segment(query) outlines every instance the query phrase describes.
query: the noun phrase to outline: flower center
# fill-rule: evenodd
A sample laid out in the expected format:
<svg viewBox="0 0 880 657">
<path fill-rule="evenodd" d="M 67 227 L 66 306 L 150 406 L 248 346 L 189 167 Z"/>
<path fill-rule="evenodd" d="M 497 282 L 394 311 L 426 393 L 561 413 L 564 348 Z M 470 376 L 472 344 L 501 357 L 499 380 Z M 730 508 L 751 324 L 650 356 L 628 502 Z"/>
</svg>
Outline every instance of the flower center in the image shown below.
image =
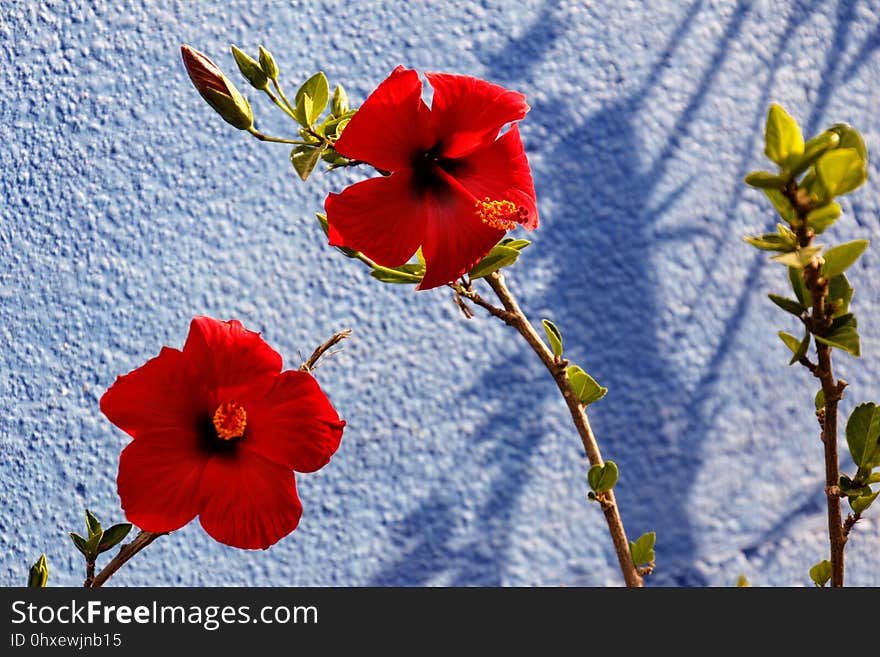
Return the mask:
<svg viewBox="0 0 880 657">
<path fill-rule="evenodd" d="M 475 205 L 475 210 L 478 217 L 485 223 L 494 228 L 507 231 L 513 229 L 517 223 L 524 223 L 528 216 L 528 212 L 525 207 L 516 205 L 510 201 L 506 200 L 492 200 L 488 196 L 482 201 L 477 201 Z"/>
<path fill-rule="evenodd" d="M 222 404 L 216 409 L 213 418 L 213 422 L 218 438 L 226 441 L 241 437 L 244 435 L 247 422 L 247 415 L 244 408 L 236 402 L 229 401 Z"/>
</svg>

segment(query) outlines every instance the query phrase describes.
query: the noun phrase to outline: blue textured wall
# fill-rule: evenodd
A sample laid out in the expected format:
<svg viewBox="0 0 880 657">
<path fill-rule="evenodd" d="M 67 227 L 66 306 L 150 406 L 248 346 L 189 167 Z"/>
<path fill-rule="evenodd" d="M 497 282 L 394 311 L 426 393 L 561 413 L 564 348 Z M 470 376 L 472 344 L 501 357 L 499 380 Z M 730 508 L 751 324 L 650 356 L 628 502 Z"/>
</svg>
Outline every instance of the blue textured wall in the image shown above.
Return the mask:
<svg viewBox="0 0 880 657">
<path fill-rule="evenodd" d="M 82 565 L 64 533 L 79 526 L 85 505 L 108 521 L 121 518 L 114 480 L 124 436 L 99 414 L 98 399 L 116 375 L 140 365 L 164 344 L 180 347 L 193 314 L 238 318 L 264 334 L 292 366 L 334 330 L 352 326 L 356 337 L 316 375 L 348 424 L 341 449 L 326 469 L 297 479 L 305 510 L 299 530 L 267 552 L 241 552 L 212 542 L 195 523 L 152 546 L 113 579 L 117 585 L 606 585 L 620 580 L 600 512 L 585 502 L 585 460 L 554 386 L 512 331 L 482 316 L 467 322 L 442 289 L 424 293 L 379 284 L 325 245 L 313 218 L 328 190 L 342 188 L 346 175 L 318 175 L 306 186 L 294 178 L 285 147 L 261 144 L 224 124 L 198 97 L 179 61 L 182 41 L 210 53 L 232 75 L 228 44 L 271 49 L 290 84 L 321 68 L 358 102 L 396 65 L 477 75 L 525 92 L 533 109 L 521 126 L 536 180 L 543 224 L 509 280 L 532 318 L 553 317 L 564 331 L 569 354 L 612 390 L 591 412 L 604 452 L 622 466 L 619 497 L 630 534 L 658 530 L 658 584 L 728 585 L 743 571 L 756 584 L 805 584 L 807 567 L 825 554 L 821 448 L 810 404 L 816 385 L 802 368 L 791 368 L 775 330 L 794 328 L 764 295 L 784 289 L 784 272 L 739 239 L 773 225 L 769 204 L 739 181 L 748 170 L 763 165 L 761 133 L 768 104 L 781 101 L 811 132 L 845 120 L 862 129 L 873 157 L 870 184 L 843 202 L 845 214 L 829 239 L 874 238 L 875 244 L 854 269 L 865 359 L 838 358 L 839 374 L 851 383 L 843 410 L 880 395 L 880 279 L 875 276 L 880 245 L 880 4 L 875 0 L 562 3 L 556 1 L 315 3 L 92 1 L 4 2 L 0 14 L 0 180 L 2 184 L 0 349 L 0 584 L 22 584 L 29 564 L 45 550 L 55 585 L 81 582 Z M 850 583 L 879 586 L 880 523 L 873 512 L 856 528 L 848 550 Z M 263 131 L 290 134 L 290 126 L 272 105 L 248 91 Z"/>
</svg>

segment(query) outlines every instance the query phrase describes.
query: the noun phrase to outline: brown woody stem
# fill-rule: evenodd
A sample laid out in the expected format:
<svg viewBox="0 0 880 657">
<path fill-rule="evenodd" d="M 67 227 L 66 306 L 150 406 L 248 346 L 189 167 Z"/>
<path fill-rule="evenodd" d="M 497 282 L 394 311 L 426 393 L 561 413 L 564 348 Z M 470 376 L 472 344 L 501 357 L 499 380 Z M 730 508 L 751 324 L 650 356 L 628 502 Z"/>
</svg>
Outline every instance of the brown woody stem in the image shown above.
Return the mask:
<svg viewBox="0 0 880 657">
<path fill-rule="evenodd" d="M 553 377 L 567 405 L 574 424 L 581 438 L 585 452 L 591 465 L 604 465 L 598 444 L 591 428 L 585 408 L 576 395 L 566 374 L 566 362 L 554 356 L 530 322 L 505 284 L 503 276 L 497 271 L 485 278 L 504 308 L 498 308 L 470 289 L 459 285 L 453 287 L 461 295 L 516 329 L 537 355 Z M 628 541 L 613 491 L 602 493 L 601 505 L 625 582 L 628 587 L 641 587 L 643 582 L 642 577 L 633 562 Z"/>
<path fill-rule="evenodd" d="M 320 346 L 316 348 L 312 355 L 299 367 L 300 371 L 307 372 L 311 372 L 315 367 L 322 355 L 343 340 L 349 337 L 352 333 L 352 329 L 346 329 L 335 334 Z"/>
<path fill-rule="evenodd" d="M 823 412 L 819 415 L 821 427 L 821 437 L 824 447 L 825 471 L 825 489 L 827 501 L 827 516 L 829 536 L 832 587 L 842 587 L 844 583 L 845 564 L 844 553 L 849 529 L 844 526 L 841 513 L 841 498 L 839 492 L 838 419 L 838 405 L 847 384 L 842 380 L 835 380 L 832 364 L 831 347 L 816 340 L 817 364 L 805 358 L 800 361 L 820 381 L 825 400 Z M 803 281 L 810 293 L 812 306 L 810 314 L 805 320 L 807 327 L 814 336 L 826 336 L 833 319 L 833 314 L 825 303 L 828 293 L 829 282 L 821 273 L 822 260 L 815 259 L 802 270 Z M 798 213 L 799 225 L 797 231 L 799 246 L 804 247 L 811 245 L 814 235 L 808 227 L 806 218 L 812 207 L 809 197 L 805 196 L 793 181 L 782 190 Z"/>
<path fill-rule="evenodd" d="M 140 531 L 133 541 L 123 545 L 117 555 L 90 581 L 86 580 L 86 588 L 97 588 L 101 586 L 117 571 L 129 560 L 163 534 Z"/>
</svg>

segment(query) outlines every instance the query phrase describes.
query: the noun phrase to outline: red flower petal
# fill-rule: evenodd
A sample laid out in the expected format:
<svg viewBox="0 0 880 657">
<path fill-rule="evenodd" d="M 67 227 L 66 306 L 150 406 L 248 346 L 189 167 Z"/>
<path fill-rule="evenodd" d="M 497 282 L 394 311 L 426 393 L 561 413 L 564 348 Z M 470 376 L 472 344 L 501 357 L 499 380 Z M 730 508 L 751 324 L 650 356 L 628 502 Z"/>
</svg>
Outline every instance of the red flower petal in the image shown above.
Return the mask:
<svg viewBox="0 0 880 657">
<path fill-rule="evenodd" d="M 431 115 L 437 139 L 442 145 L 441 155 L 448 158 L 461 157 L 494 140 L 505 124 L 524 118 L 529 109 L 524 95 L 473 77 L 441 73 L 427 73 L 426 77 L 434 90 L 431 108 Z"/>
<path fill-rule="evenodd" d="M 344 156 L 367 162 L 380 169 L 392 171 L 411 166 L 414 155 L 433 146 L 435 140 L 431 128 L 430 111 L 421 99 L 422 85 L 417 72 L 399 66 L 370 95 L 352 118 L 335 144 L 335 149 Z"/>
<path fill-rule="evenodd" d="M 221 543 L 244 549 L 266 549 L 295 529 L 302 513 L 302 507 L 297 494 L 293 472 L 285 466 L 278 465 L 251 451 L 239 449 L 233 455 L 212 457 L 202 475 L 200 491 L 201 500 L 200 523 L 207 533 Z"/>
<path fill-rule="evenodd" d="M 296 371 L 286 371 L 277 378 L 274 386 L 264 399 L 248 405 L 248 425 L 247 434 L 240 444 L 241 448 L 251 450 L 274 462 L 300 472 L 313 472 L 326 465 L 339 446 L 345 422 L 340 420 L 337 413 L 313 377 L 308 373 Z"/>
<path fill-rule="evenodd" d="M 190 365 L 197 371 L 204 390 L 212 397 L 210 401 L 213 406 L 231 400 L 242 401 L 253 396 L 259 397 L 270 387 L 282 368 L 282 357 L 261 338 L 259 333 L 245 329 L 238 320 L 221 321 L 206 317 L 198 317 L 192 320 L 188 337 L 182 351 Z"/>
<path fill-rule="evenodd" d="M 194 428 L 193 418 L 202 402 L 193 396 L 193 379 L 182 352 L 164 346 L 159 355 L 126 375 L 120 376 L 101 398 L 99 407 L 109 420 L 133 437 L 151 430 L 177 428 L 188 430 Z"/>
<path fill-rule="evenodd" d="M 478 150 L 459 161 L 459 167 L 455 169 L 454 176 L 468 191 L 481 200 L 487 196 L 494 200 L 508 200 L 516 204 L 525 207 L 528 212 L 528 220 L 522 225 L 529 230 L 536 228 L 539 222 L 534 185 L 517 124 L 513 125 L 504 135 L 486 147 Z"/>
<path fill-rule="evenodd" d="M 422 206 L 424 202 L 415 188 L 411 170 L 402 170 L 387 177 L 376 177 L 349 186 L 340 194 L 331 193 L 324 203 L 329 225 L 329 241 L 331 245 L 348 247 L 360 251 L 381 265 L 391 267 L 399 266 L 408 261 L 424 240 L 424 222 L 419 219 L 423 213 Z"/>
<path fill-rule="evenodd" d="M 426 272 L 421 283 L 417 286 L 418 290 L 430 289 L 453 281 L 471 269 L 504 236 L 505 231 L 491 227 L 478 218 L 475 209 L 475 198 L 452 180 L 447 189 L 432 192 L 422 206 L 426 224 L 426 234 L 422 249 L 426 264 Z"/>
<path fill-rule="evenodd" d="M 195 431 L 165 430 L 151 432 L 141 435 L 121 452 L 117 483 L 122 507 L 128 520 L 144 530 L 160 533 L 176 530 L 188 523 L 198 513 L 200 482 L 201 477 L 209 459 L 199 446 L 199 436 Z"/>
</svg>

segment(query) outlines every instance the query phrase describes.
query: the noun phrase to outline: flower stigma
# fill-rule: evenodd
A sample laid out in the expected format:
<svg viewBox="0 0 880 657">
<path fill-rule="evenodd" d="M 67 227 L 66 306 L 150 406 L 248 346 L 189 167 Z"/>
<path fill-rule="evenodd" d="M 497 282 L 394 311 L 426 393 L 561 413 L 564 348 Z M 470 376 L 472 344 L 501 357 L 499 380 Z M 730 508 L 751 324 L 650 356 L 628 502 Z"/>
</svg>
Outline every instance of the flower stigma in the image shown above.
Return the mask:
<svg viewBox="0 0 880 657">
<path fill-rule="evenodd" d="M 244 435 L 247 423 L 247 415 L 244 408 L 235 402 L 230 401 L 220 405 L 215 412 L 213 418 L 213 422 L 218 438 L 226 441 L 242 437 Z"/>
<path fill-rule="evenodd" d="M 477 201 L 475 205 L 475 210 L 478 217 L 485 223 L 494 228 L 507 231 L 516 227 L 517 223 L 524 223 L 528 216 L 528 212 L 525 207 L 516 205 L 512 202 L 507 200 L 492 200 L 488 196 L 482 201 Z"/>
</svg>

